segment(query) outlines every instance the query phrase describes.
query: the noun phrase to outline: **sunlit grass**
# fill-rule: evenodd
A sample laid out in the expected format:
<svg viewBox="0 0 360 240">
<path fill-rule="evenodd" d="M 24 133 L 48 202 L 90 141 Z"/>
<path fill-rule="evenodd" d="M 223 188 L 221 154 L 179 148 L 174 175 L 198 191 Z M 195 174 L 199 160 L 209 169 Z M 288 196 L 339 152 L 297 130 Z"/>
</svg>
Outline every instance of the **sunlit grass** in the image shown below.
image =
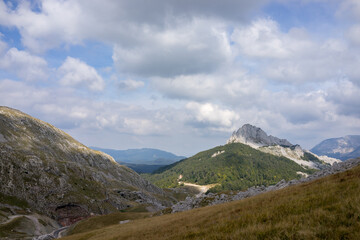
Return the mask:
<svg viewBox="0 0 360 240">
<path fill-rule="evenodd" d="M 360 239 L 360 166 L 339 174 L 332 175 L 316 181 L 290 187 L 277 191 L 267 193 L 250 198 L 220 205 L 196 209 L 185 212 L 137 220 L 124 224 L 118 224 L 97 230 L 67 237 L 63 240 L 78 239 Z"/>
</svg>

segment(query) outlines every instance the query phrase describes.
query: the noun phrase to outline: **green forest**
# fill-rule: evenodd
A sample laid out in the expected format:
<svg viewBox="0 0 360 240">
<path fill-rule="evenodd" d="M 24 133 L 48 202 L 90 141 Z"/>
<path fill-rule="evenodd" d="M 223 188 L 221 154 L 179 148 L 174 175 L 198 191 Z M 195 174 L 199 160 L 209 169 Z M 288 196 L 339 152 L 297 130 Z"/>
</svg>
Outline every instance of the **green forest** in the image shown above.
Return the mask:
<svg viewBox="0 0 360 240">
<path fill-rule="evenodd" d="M 286 157 L 280 157 L 265 153 L 240 143 L 233 143 L 222 146 L 219 146 L 209 150 L 201 152 L 191 157 L 162 168 L 151 174 L 143 174 L 145 178 L 156 185 L 163 188 L 171 188 L 179 186 L 178 181 L 179 176 L 182 175 L 181 181 L 203 185 L 219 183 L 209 191 L 217 192 L 231 190 L 244 190 L 252 186 L 269 185 L 275 184 L 283 179 L 289 180 L 301 177 L 296 173 L 299 171 L 307 173 L 313 173 L 314 169 L 305 169 Z M 215 152 L 219 154 L 214 156 Z"/>
</svg>

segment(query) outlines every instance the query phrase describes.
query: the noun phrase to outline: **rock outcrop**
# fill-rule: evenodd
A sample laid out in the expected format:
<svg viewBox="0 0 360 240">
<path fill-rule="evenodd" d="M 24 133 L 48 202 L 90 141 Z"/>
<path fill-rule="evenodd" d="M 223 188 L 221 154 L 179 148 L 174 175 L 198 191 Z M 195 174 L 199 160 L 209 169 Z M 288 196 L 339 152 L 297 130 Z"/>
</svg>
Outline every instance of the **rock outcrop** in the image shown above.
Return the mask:
<svg viewBox="0 0 360 240">
<path fill-rule="evenodd" d="M 58 220 L 63 218 L 65 222 L 71 223 L 76 219 L 86 217 L 91 214 L 104 214 L 123 209 L 140 204 L 147 204 L 159 209 L 169 206 L 170 202 L 166 200 L 166 195 L 162 190 L 145 180 L 132 170 L 115 162 L 113 158 L 106 154 L 88 148 L 80 143 L 64 132 L 47 123 L 16 110 L 5 107 L 0 107 L 0 180 L 1 184 L 0 193 L 26 200 L 32 209 Z M 72 206 L 71 214 L 66 214 L 70 208 L 61 208 L 64 206 Z M 121 196 L 122 192 L 133 193 Z M 131 195 L 131 200 L 127 197 Z"/>
<path fill-rule="evenodd" d="M 292 145 L 288 140 L 284 139 L 280 139 L 276 137 L 270 135 L 268 136 L 262 129 L 255 126 L 248 124 L 244 124 L 241 128 L 234 132 L 230 138 L 227 142 L 228 143 L 238 142 L 241 143 L 249 145 L 256 148 L 266 146 L 280 145 L 283 146 L 292 146 Z"/>
</svg>

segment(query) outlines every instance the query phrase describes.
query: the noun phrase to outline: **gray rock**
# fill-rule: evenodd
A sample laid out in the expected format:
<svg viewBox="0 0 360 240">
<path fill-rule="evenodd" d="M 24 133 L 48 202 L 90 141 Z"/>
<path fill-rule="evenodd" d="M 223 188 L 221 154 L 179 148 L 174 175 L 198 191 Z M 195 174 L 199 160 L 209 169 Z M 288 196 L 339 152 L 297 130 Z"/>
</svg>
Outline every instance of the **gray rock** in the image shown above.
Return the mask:
<svg viewBox="0 0 360 240">
<path fill-rule="evenodd" d="M 244 124 L 239 130 L 235 131 L 227 142 L 228 143 L 238 142 L 250 145 L 261 146 L 269 146 L 276 145 L 287 146 L 289 147 L 293 145 L 287 140 L 285 139 L 280 139 L 271 135 L 269 136 L 260 128 L 253 126 L 249 124 Z"/>
</svg>

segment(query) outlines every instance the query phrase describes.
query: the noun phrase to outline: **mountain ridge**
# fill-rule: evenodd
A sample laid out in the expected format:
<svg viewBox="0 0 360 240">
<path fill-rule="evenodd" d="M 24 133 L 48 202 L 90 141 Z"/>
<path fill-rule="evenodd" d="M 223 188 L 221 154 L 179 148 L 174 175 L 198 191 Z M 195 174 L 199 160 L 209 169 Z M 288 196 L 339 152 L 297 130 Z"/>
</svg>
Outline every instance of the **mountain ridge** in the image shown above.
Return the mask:
<svg viewBox="0 0 360 240">
<path fill-rule="evenodd" d="M 170 152 L 158 149 L 150 148 L 129 149 L 125 150 L 121 150 L 105 148 L 95 147 L 90 147 L 90 148 L 104 152 L 108 154 L 114 158 L 118 162 L 128 163 L 133 164 L 159 165 L 168 165 L 187 157 L 182 156 L 178 156 Z"/>
<path fill-rule="evenodd" d="M 321 142 L 312 148 L 311 151 L 319 155 L 325 155 L 331 157 L 338 158 L 342 160 L 346 160 L 352 158 L 359 157 L 360 155 L 360 135 L 347 135 L 347 136 L 335 138 L 326 139 Z"/>
</svg>

